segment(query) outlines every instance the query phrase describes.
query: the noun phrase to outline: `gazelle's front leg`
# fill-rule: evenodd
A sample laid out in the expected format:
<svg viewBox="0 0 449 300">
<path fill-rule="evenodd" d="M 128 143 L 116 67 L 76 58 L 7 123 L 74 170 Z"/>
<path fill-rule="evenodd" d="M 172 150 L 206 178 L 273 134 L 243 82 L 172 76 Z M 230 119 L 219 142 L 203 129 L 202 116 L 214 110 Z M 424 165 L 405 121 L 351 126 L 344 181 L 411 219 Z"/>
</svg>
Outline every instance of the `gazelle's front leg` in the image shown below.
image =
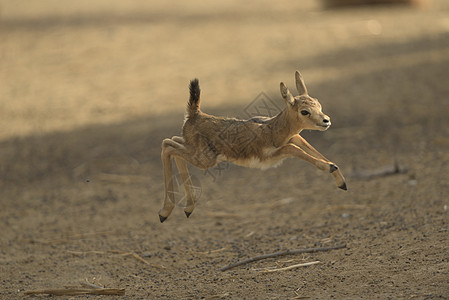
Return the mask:
<svg viewBox="0 0 449 300">
<path fill-rule="evenodd" d="M 332 173 L 336 172 L 339 168 L 334 164 L 332 162 L 317 158 L 309 154 L 301 148 L 293 143 L 290 143 L 284 146 L 283 146 L 278 150 L 274 153 L 274 156 L 287 157 L 295 157 L 306 161 L 310 163 L 319 169 L 325 171 Z M 345 189 L 346 187 L 344 182 L 338 187 Z"/>
<path fill-rule="evenodd" d="M 336 181 L 338 187 L 344 190 L 347 190 L 345 179 L 339 167 L 330 161 L 325 157 L 306 141 L 303 137 L 298 134 L 293 137 L 292 138 L 289 142 L 294 144 L 298 146 L 305 151 L 305 152 L 314 157 L 325 161 L 333 165 L 336 169 L 331 170 L 331 173 L 334 177 Z"/>
</svg>

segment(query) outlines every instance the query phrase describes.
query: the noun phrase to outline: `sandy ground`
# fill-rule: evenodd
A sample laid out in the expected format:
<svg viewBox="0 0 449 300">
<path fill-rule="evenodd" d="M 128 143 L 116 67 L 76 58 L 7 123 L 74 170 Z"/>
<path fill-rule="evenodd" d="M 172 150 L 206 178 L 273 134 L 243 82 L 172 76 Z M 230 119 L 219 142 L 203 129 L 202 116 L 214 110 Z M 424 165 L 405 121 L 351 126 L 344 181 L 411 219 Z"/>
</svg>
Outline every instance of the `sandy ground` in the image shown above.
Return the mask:
<svg viewBox="0 0 449 300">
<path fill-rule="evenodd" d="M 126 296 L 82 296 L 74 298 L 107 299 L 322 299 L 432 299 L 449 297 L 449 100 L 449 3 L 441 0 L 424 9 L 379 6 L 326 10 L 316 1 L 274 1 L 210 3 L 201 1 L 94 1 L 51 1 L 0 1 L 0 299 L 21 299 L 25 291 L 76 286 L 83 280 L 110 288 L 125 288 Z M 325 155 L 338 164 L 347 177 L 349 192 L 339 190 L 330 176 L 301 161 L 291 159 L 278 168 L 265 171 L 246 169 L 226 164 L 206 171 L 190 168 L 202 195 L 192 216 L 188 220 L 178 206 L 168 220 L 160 225 L 157 213 L 161 206 L 163 192 L 160 145 L 163 138 L 180 134 L 190 78 L 200 77 L 203 111 L 218 115 L 248 117 L 258 113 L 271 115 L 284 107 L 278 89 L 280 80 L 294 87 L 294 70 L 302 71 L 311 94 L 319 99 L 334 125 L 326 132 L 304 132 L 304 136 Z M 218 268 L 249 257 L 290 249 L 333 246 L 346 243 L 345 249 L 267 259 L 222 272 Z M 260 272 L 266 268 L 282 267 L 319 260 L 317 265 L 272 273 Z M 396 163 L 407 171 L 402 174 L 371 176 Z"/>
</svg>

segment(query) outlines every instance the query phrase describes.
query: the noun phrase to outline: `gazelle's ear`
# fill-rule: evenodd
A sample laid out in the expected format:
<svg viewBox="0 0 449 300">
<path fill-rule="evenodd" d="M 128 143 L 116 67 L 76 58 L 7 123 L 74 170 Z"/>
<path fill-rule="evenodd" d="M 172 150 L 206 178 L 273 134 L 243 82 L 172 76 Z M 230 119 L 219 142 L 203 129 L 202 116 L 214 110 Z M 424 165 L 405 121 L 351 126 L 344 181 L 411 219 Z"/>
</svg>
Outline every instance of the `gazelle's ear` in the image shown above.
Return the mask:
<svg viewBox="0 0 449 300">
<path fill-rule="evenodd" d="M 299 94 L 300 95 L 308 95 L 308 92 L 301 74 L 300 75 L 299 71 L 296 71 L 295 75 L 296 81 L 296 87 Z"/>
<path fill-rule="evenodd" d="M 282 82 L 280 84 L 280 88 L 281 94 L 285 101 L 290 105 L 294 105 L 295 103 L 295 99 L 291 93 L 286 85 Z"/>
</svg>

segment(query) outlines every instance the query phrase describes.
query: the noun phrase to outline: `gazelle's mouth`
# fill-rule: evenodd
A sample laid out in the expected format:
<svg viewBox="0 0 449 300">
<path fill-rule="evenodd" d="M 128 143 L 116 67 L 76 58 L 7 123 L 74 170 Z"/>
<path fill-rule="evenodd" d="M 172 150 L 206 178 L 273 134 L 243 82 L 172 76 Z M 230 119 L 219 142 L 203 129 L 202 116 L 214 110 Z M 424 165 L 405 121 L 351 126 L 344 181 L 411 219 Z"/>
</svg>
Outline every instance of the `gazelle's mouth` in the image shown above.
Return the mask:
<svg viewBox="0 0 449 300">
<path fill-rule="evenodd" d="M 329 123 L 324 125 L 318 124 L 317 125 L 317 126 L 323 128 L 320 130 L 324 131 L 327 130 L 330 126 L 332 124 Z"/>
</svg>

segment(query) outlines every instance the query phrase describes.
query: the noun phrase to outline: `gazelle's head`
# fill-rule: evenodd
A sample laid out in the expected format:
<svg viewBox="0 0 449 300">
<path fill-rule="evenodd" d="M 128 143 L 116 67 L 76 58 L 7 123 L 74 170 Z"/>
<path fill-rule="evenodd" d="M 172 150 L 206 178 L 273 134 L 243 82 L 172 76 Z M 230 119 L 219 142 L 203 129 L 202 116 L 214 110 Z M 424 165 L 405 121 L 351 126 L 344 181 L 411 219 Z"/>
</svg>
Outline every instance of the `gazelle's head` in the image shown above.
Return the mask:
<svg viewBox="0 0 449 300">
<path fill-rule="evenodd" d="M 309 96 L 308 92 L 303 79 L 300 73 L 297 70 L 295 74 L 296 80 L 296 86 L 299 96 L 294 97 L 288 88 L 282 81 L 280 84 L 280 88 L 281 94 L 287 104 L 287 109 L 289 110 L 289 114 L 301 129 L 318 130 L 324 131 L 330 127 L 331 123 L 330 118 L 322 112 L 322 108 L 321 105 L 316 98 Z"/>
</svg>

